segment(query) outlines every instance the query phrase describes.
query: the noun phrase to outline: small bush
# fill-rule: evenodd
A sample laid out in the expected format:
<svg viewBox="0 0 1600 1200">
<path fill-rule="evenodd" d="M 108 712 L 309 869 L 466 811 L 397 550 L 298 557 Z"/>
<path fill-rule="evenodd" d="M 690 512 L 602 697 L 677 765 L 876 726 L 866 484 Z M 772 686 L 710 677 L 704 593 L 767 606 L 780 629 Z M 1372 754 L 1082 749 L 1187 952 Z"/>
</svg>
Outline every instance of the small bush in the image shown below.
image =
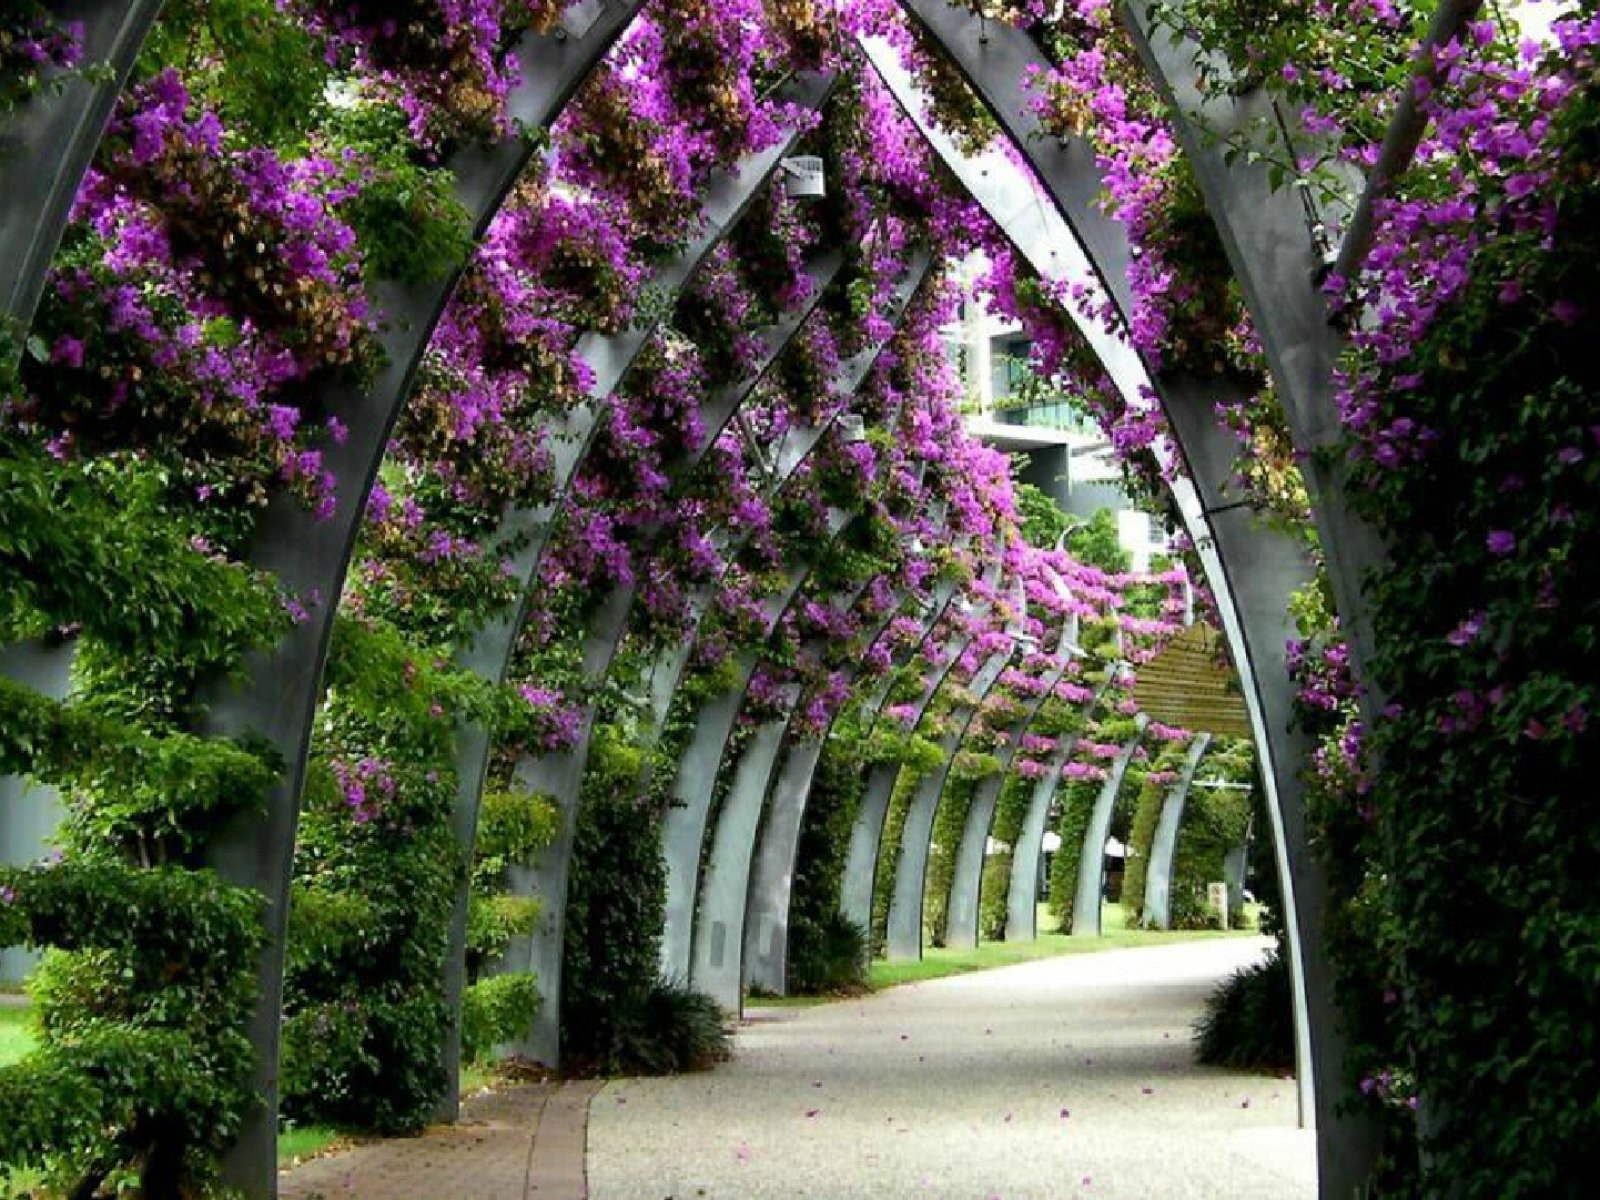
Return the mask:
<svg viewBox="0 0 1600 1200">
<path fill-rule="evenodd" d="M 791 950 L 787 980 L 791 994 L 823 994 L 857 992 L 865 989 L 867 980 L 867 935 L 864 929 L 835 911 L 824 919 L 806 927 L 806 936 L 798 939 L 791 936 Z"/>
<path fill-rule="evenodd" d="M 1195 1026 L 1198 1058 L 1202 1063 L 1235 1068 L 1293 1069 L 1295 1053 L 1293 1010 L 1288 966 L 1282 955 L 1275 950 L 1266 960 L 1240 970 L 1217 987 L 1207 1001 L 1205 1012 Z"/>
<path fill-rule="evenodd" d="M 542 1002 L 533 972 L 521 972 L 489 977 L 471 985 L 464 991 L 461 1021 L 461 1052 L 464 1061 L 476 1062 L 488 1058 L 496 1044 L 507 1043 L 525 1035 Z"/>
<path fill-rule="evenodd" d="M 723 1012 L 711 997 L 678 982 L 659 982 L 629 1000 L 625 1008 L 613 1015 L 606 1042 L 590 1061 L 570 1064 L 574 1072 L 607 1075 L 662 1075 L 707 1069 L 731 1056 L 731 1037 Z"/>
</svg>

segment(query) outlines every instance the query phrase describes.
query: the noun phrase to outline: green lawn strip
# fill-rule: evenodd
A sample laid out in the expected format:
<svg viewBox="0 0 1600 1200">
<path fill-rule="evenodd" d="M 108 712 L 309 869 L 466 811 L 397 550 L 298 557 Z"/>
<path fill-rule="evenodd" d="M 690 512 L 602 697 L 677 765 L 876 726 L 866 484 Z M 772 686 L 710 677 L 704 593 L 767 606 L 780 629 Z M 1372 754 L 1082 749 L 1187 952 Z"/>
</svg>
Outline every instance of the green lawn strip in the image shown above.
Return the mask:
<svg viewBox="0 0 1600 1200">
<path fill-rule="evenodd" d="M 30 1022 L 29 1010 L 22 1006 L 2 1005 L 0 1009 L 0 1066 L 8 1065 L 22 1059 L 35 1045 L 35 1037 Z"/>
<path fill-rule="evenodd" d="M 876 959 L 869 967 L 868 984 L 872 992 L 908 983 L 1009 966 L 1060 956 L 1254 935 L 1254 929 L 1228 931 L 1212 930 L 1186 930 L 1158 931 L 1128 928 L 1121 904 L 1106 904 L 1102 911 L 1102 937 L 1074 937 L 1061 934 L 1045 905 L 1040 904 L 1038 918 L 1039 938 L 1032 942 L 985 942 L 975 949 L 926 948 L 921 960 L 892 963 Z M 748 1002 L 752 1008 L 803 1008 L 850 997 L 842 995 L 782 997 L 752 996 Z"/>
</svg>

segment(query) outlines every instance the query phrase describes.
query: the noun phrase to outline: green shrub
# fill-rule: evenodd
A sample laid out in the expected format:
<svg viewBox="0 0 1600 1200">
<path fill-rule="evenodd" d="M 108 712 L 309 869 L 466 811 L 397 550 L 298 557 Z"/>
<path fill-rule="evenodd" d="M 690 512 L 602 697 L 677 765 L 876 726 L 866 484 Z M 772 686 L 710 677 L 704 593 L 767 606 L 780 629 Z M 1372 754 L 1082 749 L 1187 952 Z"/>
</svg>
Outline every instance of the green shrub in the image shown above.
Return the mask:
<svg viewBox="0 0 1600 1200">
<path fill-rule="evenodd" d="M 604 1075 L 660 1075 L 708 1069 L 731 1055 L 731 1037 L 724 1013 L 714 999 L 679 982 L 662 981 L 635 993 L 612 1017 L 605 1032 L 605 1040 L 587 1062 L 569 1064 L 569 1070 L 585 1070 Z"/>
<path fill-rule="evenodd" d="M 812 925 L 804 939 L 797 939 L 791 928 L 787 974 L 788 988 L 791 994 L 827 994 L 858 991 L 865 988 L 867 979 L 868 946 L 866 930 L 835 911 Z"/>
<path fill-rule="evenodd" d="M 487 1058 L 495 1045 L 512 1041 L 525 1034 L 542 1001 L 534 973 L 507 973 L 484 979 L 466 988 L 463 997 L 461 1023 L 461 1052 L 464 1061 L 475 1062 Z"/>
<path fill-rule="evenodd" d="M 1286 1070 L 1294 1068 L 1295 1046 L 1291 987 L 1286 959 L 1275 950 L 1267 959 L 1237 971 L 1213 991 L 1195 1028 L 1198 1059 L 1203 1063 L 1224 1067 Z"/>
<path fill-rule="evenodd" d="M 476 970 L 480 965 L 491 962 L 503 954 L 514 937 L 531 935 L 542 910 L 541 898 L 508 895 L 475 895 L 470 898 L 466 938 L 466 947 L 469 969 Z"/>
<path fill-rule="evenodd" d="M 368 1128 L 385 1135 L 417 1133 L 424 1126 L 446 1084 L 439 1045 L 447 1021 L 442 998 L 434 994 L 391 988 L 387 994 L 361 995 L 346 993 L 344 997 L 305 1005 L 284 1020 L 282 1032 L 282 1114 L 300 1124 L 329 1124 L 346 1128 Z"/>
</svg>

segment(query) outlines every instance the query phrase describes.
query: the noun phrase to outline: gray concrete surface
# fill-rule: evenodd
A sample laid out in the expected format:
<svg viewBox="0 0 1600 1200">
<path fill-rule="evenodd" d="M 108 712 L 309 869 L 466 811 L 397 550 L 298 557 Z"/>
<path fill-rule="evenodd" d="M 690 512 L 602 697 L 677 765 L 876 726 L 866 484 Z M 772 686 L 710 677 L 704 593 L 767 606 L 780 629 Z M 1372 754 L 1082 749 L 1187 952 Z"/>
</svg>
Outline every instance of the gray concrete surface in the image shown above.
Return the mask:
<svg viewBox="0 0 1600 1200">
<path fill-rule="evenodd" d="M 592 1200 L 745 1200 L 760 1197 L 943 1197 L 982 1200 L 1047 1200 L 1067 1196 L 1166 1197 L 1291 1200 L 1316 1194 L 1314 1134 L 1296 1128 L 1296 1092 L 1290 1080 L 1203 1068 L 1194 1063 L 1188 1029 L 1214 983 L 1266 951 L 1263 939 L 1233 939 L 1071 956 L 899 988 L 862 999 L 809 1008 L 751 1009 L 732 1062 L 709 1074 L 611 1083 L 591 1106 L 588 1172 Z"/>
</svg>

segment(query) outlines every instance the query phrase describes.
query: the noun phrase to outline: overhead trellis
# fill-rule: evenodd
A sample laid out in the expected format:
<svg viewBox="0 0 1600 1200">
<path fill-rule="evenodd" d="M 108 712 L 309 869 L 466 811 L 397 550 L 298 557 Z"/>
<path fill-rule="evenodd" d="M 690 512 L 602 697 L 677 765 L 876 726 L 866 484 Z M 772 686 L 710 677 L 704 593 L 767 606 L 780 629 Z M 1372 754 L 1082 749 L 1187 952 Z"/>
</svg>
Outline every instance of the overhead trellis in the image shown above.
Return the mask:
<svg viewBox="0 0 1600 1200">
<path fill-rule="evenodd" d="M 57 1167 L 83 1195 L 131 1165 L 152 1196 L 224 1173 L 252 1195 L 270 1193 L 284 965 L 315 981 L 319 949 L 357 954 L 404 942 L 405 978 L 322 980 L 355 993 L 298 1013 L 292 1055 L 361 1061 L 368 1047 L 336 1014 L 366 1005 L 416 1050 L 460 1018 L 431 931 L 450 925 L 452 959 L 463 953 L 459 881 L 494 736 L 503 766 L 576 751 L 559 800 L 575 805 L 600 776 L 583 768 L 591 721 L 607 781 L 672 779 L 685 719 L 720 695 L 726 720 L 695 780 L 701 827 L 676 854 L 691 930 L 707 824 L 723 944 L 751 944 L 746 881 L 781 739 L 828 730 L 826 753 L 848 741 L 863 696 L 873 716 L 847 756 L 867 775 L 842 907 L 869 902 L 878 861 L 900 865 L 896 949 L 915 952 L 919 884 L 951 776 L 998 766 L 1041 781 L 1020 815 L 1010 916 L 1020 915 L 1055 786 L 1077 770 L 1066 706 L 1094 695 L 1047 653 L 980 670 L 1069 615 L 1028 583 L 1047 552 L 1018 553 L 1003 468 L 962 439 L 934 331 L 944 296 L 935 285 L 881 365 L 862 364 L 860 426 L 835 434 L 827 384 L 893 331 L 886 291 L 923 243 L 937 260 L 984 248 L 993 303 L 1036 333 L 1043 361 L 1075 382 L 1148 493 L 1171 496 L 1221 623 L 1146 663 L 1178 615 L 1130 613 L 1138 583 L 1101 574 L 1073 586 L 1092 656 L 1141 662 L 1142 692 L 1114 669 L 1106 719 L 1257 736 L 1275 826 L 1300 1003 L 1302 1096 L 1317 1095 L 1325 1186 L 1349 1191 L 1374 1161 L 1358 1114 L 1382 1104 L 1389 1131 L 1443 1130 L 1440 1161 L 1465 1165 L 1479 1112 L 1500 1114 L 1550 1167 L 1582 1133 L 1518 1064 L 1559 1061 L 1560 1020 L 1462 1062 L 1438 992 L 1462 983 L 1436 932 L 1444 885 L 1478 866 L 1433 843 L 1379 870 L 1407 831 L 1393 792 L 1364 777 L 1355 707 L 1429 802 L 1433 755 L 1460 761 L 1486 725 L 1516 754 L 1473 760 L 1560 796 L 1592 735 L 1582 657 L 1535 644 L 1551 610 L 1572 630 L 1593 458 L 1565 379 L 1549 380 L 1536 470 L 1497 441 L 1498 498 L 1545 486 L 1544 525 L 1476 496 L 1473 524 L 1431 514 L 1434 570 L 1479 561 L 1427 608 L 1371 533 L 1410 535 L 1397 515 L 1477 485 L 1405 493 L 1406 471 L 1501 403 L 1416 420 L 1407 398 L 1450 394 L 1460 347 L 1409 363 L 1485 247 L 1502 256 L 1491 308 L 1541 296 L 1510 325 L 1573 347 L 1590 292 L 1540 258 L 1591 181 L 1562 167 L 1579 154 L 1596 19 L 1586 4 L 1545 59 L 1444 0 L 1413 63 L 1420 20 L 1389 6 L 1308 6 L 1351 34 L 1371 80 L 1449 69 L 1444 89 L 1351 88 L 1291 4 L 1265 80 L 1238 6 L 1099 2 L 1041 6 L 675 0 L 439 6 L 436 23 L 394 21 L 388 6 L 342 0 L 238 0 L 252 21 L 190 21 L 208 0 L 175 2 L 136 65 L 153 4 L 21 2 L 0 22 L 0 136 L 26 186 L 0 188 L 0 298 L 25 323 L 0 342 L 5 510 L 0 768 L 68 790 L 63 862 L 4 869 L 0 936 L 57 948 L 45 1048 L 1 1077 L 0 1161 Z M 848 285 L 817 300 L 829 314 L 733 414 L 709 410 L 708 469 L 679 488 L 654 403 L 694 418 L 691 381 L 709 364 L 752 363 L 745 284 L 805 241 L 780 205 L 737 255 L 718 253 L 660 343 L 643 344 L 685 279 L 659 269 L 704 232 L 695 217 L 737 192 L 737 166 L 800 148 L 790 91 L 837 73 L 855 131 L 835 145 L 843 208 L 820 232 L 849 252 Z M 1300 772 L 1310 760 L 1324 789 L 1383 829 L 1385 848 L 1335 825 L 1347 892 L 1425 861 L 1440 870 L 1384 895 L 1406 954 L 1362 1069 L 1382 1074 L 1345 1107 Z M 1045 189 L 1018 211 L 961 149 L 990 135 L 944 59 L 968 77 Z M 939 103 L 901 115 L 851 47 L 871 34 L 926 75 Z M 1270 123 L 1338 162 L 1329 179 L 1221 146 Z M 641 619 L 601 657 L 575 650 L 598 618 L 584 599 L 638 585 Z M 1530 923 L 1558 949 L 1507 951 L 1548 1002 L 1573 994 L 1563 928 Z M 1309 543 L 1254 521 L 1252 506 L 1316 524 L 1343 626 L 1310 589 Z M 1039 690 L 1051 732 L 1016 756 L 991 753 Z M 372 1124 L 413 1125 L 437 1089 L 437 1055 L 397 1089 L 408 1111 Z M 1397 321 L 1331 323 L 1317 263 L 1345 302 L 1400 314 Z M 1355 217 L 1342 247 L 1304 194 L 1340 189 Z M 290 945 L 288 867 L 295 855 L 326 886 L 298 898 L 301 941 Z M 930 597 L 952 583 L 962 605 L 896 630 L 895 610 Z M 358 833 L 409 864 L 391 875 L 343 858 Z M 965 915 L 993 789 L 963 834 Z M 1506 669 L 1508 639 L 1544 668 L 1501 688 L 1472 673 Z M 629 691 L 653 661 L 673 663 L 644 722 Z M 486 621 L 507 626 L 486 667 L 461 651 Z M 1199 56 L 1244 62 L 1250 86 L 1189 68 Z M 133 72 L 85 188 L 68 204 L 128 72 Z M 1318 758 L 1292 713 L 1331 714 Z M 1451 109 L 1504 111 L 1487 141 Z M 1410 192 L 1406 171 L 1428 119 L 1439 124 Z M 460 266 L 480 240 L 491 271 L 470 270 L 449 312 Z M 651 363 L 649 386 L 616 388 L 639 352 Z M 720 993 L 736 1002 L 742 969 L 721 955 Z M 144 916 L 122 929 L 105 915 L 130 894 Z M 1110 785 L 1080 823 L 1102 836 Z M 1084 747 L 1127 768 L 1108 732 Z M 1223 636 L 1244 688 L 1217 672 Z M 1437 186 L 1459 160 L 1474 188 Z M 431 889 L 408 921 L 408 879 Z M 1356 455 L 1327 454 L 1343 423 Z M 308 759 L 313 730 L 338 753 Z M 1563 891 L 1562 920 L 1588 902 Z"/>
</svg>

